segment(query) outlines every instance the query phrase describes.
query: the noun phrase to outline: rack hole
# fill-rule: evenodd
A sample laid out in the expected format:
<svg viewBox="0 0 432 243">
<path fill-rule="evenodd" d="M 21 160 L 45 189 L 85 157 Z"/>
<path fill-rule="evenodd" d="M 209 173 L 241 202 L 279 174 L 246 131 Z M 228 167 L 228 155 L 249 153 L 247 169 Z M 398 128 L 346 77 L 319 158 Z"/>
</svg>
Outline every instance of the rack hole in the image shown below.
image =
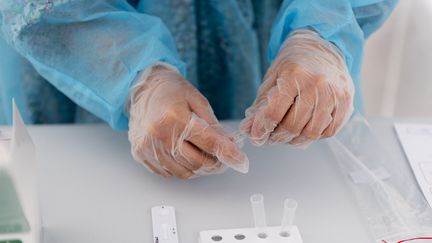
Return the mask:
<svg viewBox="0 0 432 243">
<path fill-rule="evenodd" d="M 265 233 L 259 233 L 258 236 L 259 238 L 263 239 L 267 238 L 267 234 Z"/>
<path fill-rule="evenodd" d="M 242 240 L 246 238 L 245 235 L 242 234 L 238 234 L 233 237 L 238 240 Z"/>
<path fill-rule="evenodd" d="M 221 241 L 223 238 L 221 236 L 217 235 L 213 236 L 210 238 L 214 241 Z"/>
<path fill-rule="evenodd" d="M 280 236 L 283 237 L 290 237 L 290 233 L 287 231 L 282 231 L 281 233 L 280 231 Z"/>
</svg>

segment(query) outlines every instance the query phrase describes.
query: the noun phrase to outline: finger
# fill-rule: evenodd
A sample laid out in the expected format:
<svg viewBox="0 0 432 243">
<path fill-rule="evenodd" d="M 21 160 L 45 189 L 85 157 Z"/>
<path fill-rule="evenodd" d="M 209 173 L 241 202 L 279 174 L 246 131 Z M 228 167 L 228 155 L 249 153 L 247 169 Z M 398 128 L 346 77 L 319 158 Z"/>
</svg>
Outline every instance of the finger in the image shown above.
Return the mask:
<svg viewBox="0 0 432 243">
<path fill-rule="evenodd" d="M 265 76 L 261 86 L 260 87 L 257 93 L 257 96 L 253 104 L 246 110 L 245 115 L 245 119 L 243 119 L 240 125 L 240 130 L 241 128 L 242 133 L 249 135 L 251 131 L 252 125 L 256 115 L 256 113 L 259 109 L 261 103 L 262 104 L 266 98 L 270 89 L 276 85 L 276 73 L 273 68 L 270 67 Z"/>
<path fill-rule="evenodd" d="M 312 139 L 311 139 L 306 136 L 302 135 L 300 135 L 292 139 L 289 143 L 290 144 L 296 146 L 298 148 L 306 148 L 314 141 L 316 140 Z"/>
<path fill-rule="evenodd" d="M 269 92 L 267 100 L 257 113 L 254 120 L 251 131 L 251 139 L 255 144 L 260 145 L 264 144 L 268 139 L 271 133 L 281 121 L 294 102 L 295 98 L 299 92 L 299 86 L 297 81 L 289 82 L 281 78 L 277 78 L 277 86 L 273 87 Z"/>
<path fill-rule="evenodd" d="M 192 112 L 193 112 L 199 117 L 205 120 L 208 124 L 213 125 L 218 125 L 219 123 L 207 99 L 198 91 L 194 90 L 191 94 L 187 96 L 188 102 L 189 105 Z"/>
<path fill-rule="evenodd" d="M 193 116 L 190 123 L 184 132 L 185 134 L 183 135 L 185 140 L 190 142 L 198 148 L 204 152 L 210 155 L 214 156 L 220 161 L 239 171 L 246 173 L 248 168 L 248 160 L 245 154 L 239 149 L 237 145 L 226 136 L 210 126 L 203 120 L 195 116 Z"/>
<path fill-rule="evenodd" d="M 251 130 L 254 118 L 255 118 L 256 107 L 254 106 L 252 106 L 248 108 L 245 113 L 245 118 L 241 121 L 240 128 L 240 129 L 243 134 L 250 135 Z"/>
<path fill-rule="evenodd" d="M 275 86 L 278 84 L 276 84 L 277 80 L 277 72 L 274 67 L 274 65 L 272 65 L 269 69 L 264 77 L 263 81 L 257 93 L 257 96 L 255 101 L 254 104 L 257 104 L 266 99 L 267 97 L 268 92 Z"/>
<path fill-rule="evenodd" d="M 273 143 L 284 143 L 289 142 L 293 138 L 298 136 L 307 124 L 311 118 L 313 113 L 314 107 L 314 103 L 313 98 L 311 98 L 309 94 L 300 92 L 291 108 L 287 114 L 279 125 L 274 132 L 274 136 L 271 138 Z"/>
<path fill-rule="evenodd" d="M 157 157 L 158 161 L 162 164 L 162 167 L 168 171 L 174 176 L 180 179 L 187 179 L 191 178 L 194 174 L 193 172 L 182 165 L 176 161 L 175 160 L 168 152 L 164 151 L 157 151 Z"/>
<path fill-rule="evenodd" d="M 195 90 L 194 90 L 191 95 L 188 96 L 188 103 L 191 111 L 197 115 L 200 118 L 204 120 L 211 126 L 218 131 L 226 135 L 226 136 L 230 136 L 229 134 L 225 132 L 214 113 L 213 109 L 211 107 L 208 101 L 199 91 Z"/>
<path fill-rule="evenodd" d="M 224 169 L 228 168 L 225 166 L 220 162 L 217 162 L 213 167 L 209 168 L 203 167 L 196 171 L 193 172 L 197 175 L 203 176 L 206 175 L 218 174 L 224 172 Z"/>
<path fill-rule="evenodd" d="M 240 126 L 240 130 L 242 134 L 250 135 L 251 130 L 253 122 L 254 117 L 252 116 L 250 117 L 246 117 L 241 121 Z"/>
<path fill-rule="evenodd" d="M 132 146 L 132 155 L 134 159 L 142 164 L 150 171 L 157 174 L 165 177 L 169 177 L 173 175 L 172 174 L 165 170 L 156 159 L 155 160 L 152 156 L 153 151 L 151 150 L 146 149 L 147 147 L 143 144 L 147 144 L 145 142 L 141 142 L 141 143 Z"/>
<path fill-rule="evenodd" d="M 206 172 L 209 173 L 219 173 L 217 172 L 221 171 L 222 167 L 224 167 L 223 162 L 222 164 L 219 160 L 217 163 L 206 166 L 203 166 L 201 169 Z"/>
<path fill-rule="evenodd" d="M 318 118 L 312 118 L 306 126 L 302 133 L 299 135 L 293 138 L 289 143 L 289 144 L 298 146 L 301 145 L 307 145 L 323 137 L 322 133 L 328 126 L 332 121 L 332 116 L 329 114 L 321 116 L 324 117 L 320 120 L 318 125 L 309 125 L 311 124 L 315 124 L 318 122 L 316 121 L 311 121 Z"/>
<path fill-rule="evenodd" d="M 331 114 L 334 109 L 336 102 L 336 95 L 332 87 L 326 83 L 322 82 L 319 82 L 320 85 L 315 89 L 315 107 L 313 111 L 312 117 L 307 124 L 299 136 L 294 138 L 289 144 L 297 145 L 309 143 L 322 137 L 323 132 L 329 125 L 332 122 L 333 118 Z"/>
<path fill-rule="evenodd" d="M 150 171 L 155 173 L 156 174 L 166 177 L 170 177 L 173 175 L 168 171 L 166 171 L 166 170 L 162 168 L 160 164 L 155 162 L 151 162 L 147 160 L 144 160 L 143 163 L 144 166 Z"/>
<path fill-rule="evenodd" d="M 345 94 L 347 95 L 343 96 L 336 101 L 335 107 L 332 113 L 333 120 L 332 121 L 329 125 L 323 132 L 323 137 L 330 137 L 334 135 L 339 131 L 343 124 L 347 123 L 346 122 L 350 117 L 353 111 L 353 104 L 351 96 L 349 94 Z"/>
<path fill-rule="evenodd" d="M 197 148 L 189 142 L 185 141 L 183 141 L 181 147 L 180 146 L 174 157 L 177 161 L 181 161 L 180 163 L 185 167 L 192 171 L 196 171 L 203 167 L 208 168 L 210 168 L 214 166 L 218 163 L 217 159 L 212 156 L 210 156 Z"/>
<path fill-rule="evenodd" d="M 210 127 L 205 128 L 201 127 L 201 124 L 198 124 L 192 129 L 196 131 L 191 133 L 195 134 L 188 138 L 192 143 L 203 151 L 218 158 L 220 161 L 224 162 L 237 164 L 241 163 L 245 160 L 245 156 L 243 152 L 239 149 L 235 143 L 226 137 L 220 134 L 212 128 Z M 195 132 L 197 131 L 202 131 L 201 134 Z"/>
</svg>

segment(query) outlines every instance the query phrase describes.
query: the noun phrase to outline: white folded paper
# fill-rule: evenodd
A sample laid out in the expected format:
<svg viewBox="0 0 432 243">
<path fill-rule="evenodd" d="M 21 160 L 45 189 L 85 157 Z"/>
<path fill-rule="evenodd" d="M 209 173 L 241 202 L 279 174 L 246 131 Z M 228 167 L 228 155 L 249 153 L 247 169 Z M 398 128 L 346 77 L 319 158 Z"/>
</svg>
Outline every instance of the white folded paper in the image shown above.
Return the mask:
<svg viewBox="0 0 432 243">
<path fill-rule="evenodd" d="M 13 125 L 11 129 L 6 127 L 0 129 L 0 243 L 40 243 L 42 236 L 40 211 L 37 194 L 36 164 L 35 147 L 19 112 L 13 101 Z"/>
</svg>

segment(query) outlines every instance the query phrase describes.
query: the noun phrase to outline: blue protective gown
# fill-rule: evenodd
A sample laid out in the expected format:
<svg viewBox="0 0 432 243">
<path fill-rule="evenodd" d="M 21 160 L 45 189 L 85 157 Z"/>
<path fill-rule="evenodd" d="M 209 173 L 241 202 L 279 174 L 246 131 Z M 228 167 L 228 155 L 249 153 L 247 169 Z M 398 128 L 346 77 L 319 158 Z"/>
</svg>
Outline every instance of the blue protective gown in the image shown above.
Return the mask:
<svg viewBox="0 0 432 243">
<path fill-rule="evenodd" d="M 360 105 L 359 76 L 365 39 L 382 24 L 392 11 L 398 0 L 179 0 L 0 0 L 0 123 L 9 123 L 11 119 L 11 98 L 15 97 L 26 121 L 31 123 L 78 122 L 104 120 L 116 129 L 127 129 L 128 118 L 125 109 L 130 88 L 136 80 L 137 73 L 158 62 L 166 62 L 178 68 L 209 100 L 217 116 L 221 119 L 243 117 L 244 111 L 253 101 L 264 72 L 277 53 L 286 36 L 295 29 L 312 28 L 324 38 L 332 42 L 341 50 L 357 88 L 356 105 Z"/>
</svg>

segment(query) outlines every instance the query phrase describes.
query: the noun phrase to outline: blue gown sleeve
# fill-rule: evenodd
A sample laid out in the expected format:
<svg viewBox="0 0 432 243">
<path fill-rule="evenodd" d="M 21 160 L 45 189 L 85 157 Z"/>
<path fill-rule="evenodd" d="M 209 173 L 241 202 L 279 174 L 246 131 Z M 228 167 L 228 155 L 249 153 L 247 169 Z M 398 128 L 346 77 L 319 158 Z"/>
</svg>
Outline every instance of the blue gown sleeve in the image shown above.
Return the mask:
<svg viewBox="0 0 432 243">
<path fill-rule="evenodd" d="M 364 37 L 367 38 L 381 26 L 389 16 L 392 12 L 396 5 L 399 0 L 371 0 L 367 1 L 363 0 L 351 0 L 354 14 L 358 23 L 364 34 Z"/>
<path fill-rule="evenodd" d="M 127 130 L 128 118 L 124 108 L 128 98 L 130 88 L 133 84 L 139 72 L 158 62 L 164 62 L 175 66 L 183 75 L 185 71 L 184 63 L 179 59 L 172 36 L 159 18 L 139 13 L 124 0 L 32 0 L 5 0 L 0 3 L 0 24 L 2 37 L 30 62 L 42 76 L 79 105 L 106 121 L 114 128 L 120 130 Z"/>
<path fill-rule="evenodd" d="M 314 30 L 320 34 L 323 38 L 335 44 L 339 49 L 344 57 L 345 61 L 356 86 L 356 95 L 355 100 L 357 109 L 362 110 L 359 78 L 360 74 L 363 55 L 363 50 L 365 39 L 373 32 L 378 29 L 393 10 L 398 1 L 396 0 L 290 0 L 285 0 L 283 3 L 277 18 L 272 28 L 272 32 L 269 44 L 269 56 L 270 60 L 274 59 L 286 37 L 294 30 L 304 28 L 309 28 Z"/>
</svg>

